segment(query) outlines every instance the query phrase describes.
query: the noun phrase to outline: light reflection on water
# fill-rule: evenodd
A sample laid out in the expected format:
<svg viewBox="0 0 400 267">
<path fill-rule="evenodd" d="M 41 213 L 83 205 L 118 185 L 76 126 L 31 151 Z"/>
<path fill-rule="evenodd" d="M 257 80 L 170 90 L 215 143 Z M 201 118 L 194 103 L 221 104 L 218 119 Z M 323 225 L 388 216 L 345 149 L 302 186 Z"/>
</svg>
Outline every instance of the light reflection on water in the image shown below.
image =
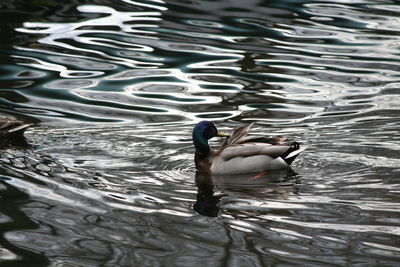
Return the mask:
<svg viewBox="0 0 400 267">
<path fill-rule="evenodd" d="M 197 19 L 196 9 L 211 9 L 207 7 L 185 6 L 190 9 L 191 19 L 183 19 L 172 10 L 163 8 L 161 13 L 152 11 L 122 12 L 109 7 L 84 5 L 76 7 L 86 19 L 81 21 L 64 23 L 40 22 L 26 22 L 16 31 L 27 34 L 43 36 L 37 40 L 40 46 L 17 46 L 12 56 L 18 65 L 48 71 L 44 78 L 48 81 L 48 75 L 58 74 L 59 78 L 41 84 L 46 90 L 36 86 L 27 92 L 33 100 L 39 98 L 27 107 L 48 116 L 66 116 L 94 122 L 149 121 L 143 112 L 152 114 L 152 121 L 170 121 L 210 117 L 217 119 L 227 119 L 245 113 L 247 118 L 261 120 L 268 116 L 277 119 L 275 114 L 269 115 L 266 111 L 287 115 L 284 123 L 298 122 L 291 113 L 296 109 L 296 115 L 304 114 L 302 120 L 317 116 L 339 116 L 356 115 L 374 110 L 377 103 L 385 102 L 391 110 L 390 98 L 381 99 L 382 86 L 397 86 L 396 70 L 398 66 L 396 58 L 382 56 L 382 52 L 395 56 L 392 37 L 389 41 L 384 38 L 387 34 L 379 28 L 358 29 L 359 24 L 354 13 L 360 17 L 364 14 L 359 10 L 339 5 L 329 6 L 328 10 L 344 13 L 343 19 L 347 19 L 346 28 L 335 27 L 335 16 L 329 21 L 317 22 L 313 20 L 295 19 L 289 10 L 272 8 L 265 11 L 272 18 L 269 25 L 266 19 L 260 21 L 258 13 L 251 14 L 257 18 L 242 19 L 234 12 L 221 22 L 217 15 L 229 7 L 214 3 L 217 13 L 209 15 L 210 24 L 204 17 Z M 147 95 L 146 99 L 137 99 L 137 92 L 145 91 L 156 94 L 171 89 L 195 98 L 218 95 L 219 106 L 214 100 L 202 103 L 201 111 L 197 112 L 186 106 L 191 102 L 188 97 L 176 99 L 177 109 L 167 103 L 158 109 L 159 103 Z M 326 10 L 325 5 L 308 3 L 296 11 L 310 19 L 316 8 Z M 372 33 L 382 38 L 369 43 L 355 40 Z M 279 96 L 286 106 L 273 106 L 277 100 L 268 99 L 274 95 Z M 50 97 L 55 102 L 62 101 L 59 106 L 44 100 Z M 358 97 L 356 101 L 340 101 L 347 99 L 353 95 Z M 364 100 L 372 93 L 375 99 Z M 241 103 L 251 95 L 253 100 Z M 100 110 L 109 107 L 106 114 Z M 89 14 L 96 14 L 96 18 L 90 18 Z M 69 98 L 72 104 L 63 103 Z M 169 113 L 159 116 L 155 113 Z"/>
<path fill-rule="evenodd" d="M 372 4 L 364 1 L 329 1 L 325 2 L 275 1 L 220 2 L 202 1 L 192 3 L 153 1 L 125 1 L 92 5 L 66 5 L 62 8 L 49 1 L 47 13 L 39 6 L 11 1 L 3 6 L 8 13 L 18 15 L 29 6 L 33 13 L 6 23 L 14 31 L 2 33 L 0 52 L 2 75 L 0 82 L 0 112 L 42 123 L 26 133 L 32 147 L 27 149 L 8 148 L 0 151 L 0 190 L 3 204 L 0 208 L 0 260 L 19 265 L 24 263 L 129 266 L 138 263 L 148 267 L 168 262 L 183 266 L 226 265 L 262 266 L 279 264 L 317 266 L 358 264 L 363 265 L 396 266 L 399 259 L 399 163 L 398 44 L 398 5 L 389 1 Z M 257 180 L 253 176 L 205 177 L 195 173 L 191 133 L 194 122 L 205 118 L 215 120 L 218 127 L 224 129 L 235 127 L 241 122 L 257 121 L 253 131 L 275 136 L 289 136 L 309 146 L 289 171 L 267 173 Z"/>
</svg>

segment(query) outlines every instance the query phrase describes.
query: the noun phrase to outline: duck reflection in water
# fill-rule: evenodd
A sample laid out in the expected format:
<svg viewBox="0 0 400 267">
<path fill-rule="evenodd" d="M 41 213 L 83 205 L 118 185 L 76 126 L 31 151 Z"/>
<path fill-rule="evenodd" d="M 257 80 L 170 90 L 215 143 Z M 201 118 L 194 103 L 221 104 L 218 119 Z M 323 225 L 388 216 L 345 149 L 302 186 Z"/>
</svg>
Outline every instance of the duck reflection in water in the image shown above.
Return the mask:
<svg viewBox="0 0 400 267">
<path fill-rule="evenodd" d="M 202 215 L 212 217 L 218 217 L 219 208 L 218 204 L 220 200 L 224 195 L 214 195 L 214 186 L 212 182 L 211 175 L 204 173 L 196 172 L 195 181 L 198 189 L 197 192 L 197 199 L 193 207 L 193 209 Z"/>
<path fill-rule="evenodd" d="M 220 202 L 222 197 L 231 197 L 247 199 L 252 198 L 257 198 L 258 200 L 277 199 L 285 199 L 294 194 L 297 194 L 299 189 L 300 179 L 299 175 L 290 168 L 284 171 L 275 171 L 265 172 L 263 176 L 257 175 L 213 175 L 196 171 L 195 179 L 197 190 L 197 194 L 196 201 L 193 207 L 195 211 L 202 215 L 210 217 L 217 217 L 220 211 Z M 217 193 L 214 191 L 220 191 L 224 193 Z"/>
</svg>

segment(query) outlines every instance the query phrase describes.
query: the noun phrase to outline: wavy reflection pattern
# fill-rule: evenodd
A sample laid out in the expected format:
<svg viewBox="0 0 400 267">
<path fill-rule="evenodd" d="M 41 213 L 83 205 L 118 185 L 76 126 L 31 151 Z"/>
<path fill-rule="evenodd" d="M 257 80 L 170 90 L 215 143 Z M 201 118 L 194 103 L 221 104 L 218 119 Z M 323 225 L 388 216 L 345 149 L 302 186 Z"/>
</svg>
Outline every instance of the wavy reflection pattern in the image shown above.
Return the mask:
<svg viewBox="0 0 400 267">
<path fill-rule="evenodd" d="M 20 66 L 25 66 L 26 70 L 15 75 L 13 82 L 15 88 L 30 88 L 17 93 L 28 99 L 29 103 L 13 104 L 15 110 L 39 117 L 58 117 L 86 122 L 156 122 L 237 118 L 262 121 L 269 124 L 307 124 L 331 118 L 371 118 L 378 111 L 388 114 L 398 107 L 392 95 L 397 95 L 399 63 L 396 29 L 399 14 L 395 6 L 385 5 L 348 4 L 331 2 L 264 3 L 259 1 L 251 1 L 246 8 L 239 2 L 222 3 L 204 0 L 195 5 L 176 2 L 166 3 L 161 1 L 147 2 L 124 1 L 136 11 L 123 11 L 117 7 L 97 5 L 79 5 L 75 11 L 83 18 L 70 22 L 25 22 L 16 31 L 33 37 L 34 41 L 16 47 L 11 57 Z"/>
</svg>

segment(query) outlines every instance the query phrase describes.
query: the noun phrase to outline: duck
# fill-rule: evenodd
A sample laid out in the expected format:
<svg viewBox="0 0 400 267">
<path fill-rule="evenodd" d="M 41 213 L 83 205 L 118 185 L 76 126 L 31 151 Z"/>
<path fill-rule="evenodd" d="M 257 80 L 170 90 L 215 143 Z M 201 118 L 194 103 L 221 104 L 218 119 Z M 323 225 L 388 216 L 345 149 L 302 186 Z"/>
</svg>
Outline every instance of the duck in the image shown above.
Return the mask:
<svg viewBox="0 0 400 267">
<path fill-rule="evenodd" d="M 21 145 L 23 146 L 27 144 L 25 139 L 23 135 L 26 129 L 34 124 L 32 123 L 27 123 L 21 120 L 0 116 L 0 145 L 3 146 L 10 144 L 17 145 Z"/>
<path fill-rule="evenodd" d="M 255 123 L 250 123 L 236 128 L 229 134 L 217 129 L 215 125 L 209 121 L 201 121 L 195 125 L 192 134 L 193 143 L 195 150 L 195 155 L 194 159 L 197 172 L 212 174 L 235 174 L 258 173 L 270 170 L 276 170 L 288 168 L 295 159 L 305 148 L 295 141 L 289 141 L 285 138 L 263 137 L 247 137 L 248 132 Z M 208 141 L 215 137 L 225 137 L 225 139 L 221 144 L 218 149 L 211 149 Z"/>
</svg>

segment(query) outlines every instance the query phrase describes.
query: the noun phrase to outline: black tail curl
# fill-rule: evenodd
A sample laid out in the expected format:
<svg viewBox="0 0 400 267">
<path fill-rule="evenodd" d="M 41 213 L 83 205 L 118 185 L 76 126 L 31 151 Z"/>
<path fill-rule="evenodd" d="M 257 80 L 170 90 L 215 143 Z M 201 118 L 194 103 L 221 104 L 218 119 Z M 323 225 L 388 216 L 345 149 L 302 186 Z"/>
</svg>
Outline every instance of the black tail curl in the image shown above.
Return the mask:
<svg viewBox="0 0 400 267">
<path fill-rule="evenodd" d="M 286 152 L 281 155 L 281 158 L 289 165 L 294 161 L 299 154 L 296 154 L 288 158 L 288 157 L 291 153 L 300 149 L 300 144 L 297 142 L 293 142 L 290 146 Z"/>
</svg>

